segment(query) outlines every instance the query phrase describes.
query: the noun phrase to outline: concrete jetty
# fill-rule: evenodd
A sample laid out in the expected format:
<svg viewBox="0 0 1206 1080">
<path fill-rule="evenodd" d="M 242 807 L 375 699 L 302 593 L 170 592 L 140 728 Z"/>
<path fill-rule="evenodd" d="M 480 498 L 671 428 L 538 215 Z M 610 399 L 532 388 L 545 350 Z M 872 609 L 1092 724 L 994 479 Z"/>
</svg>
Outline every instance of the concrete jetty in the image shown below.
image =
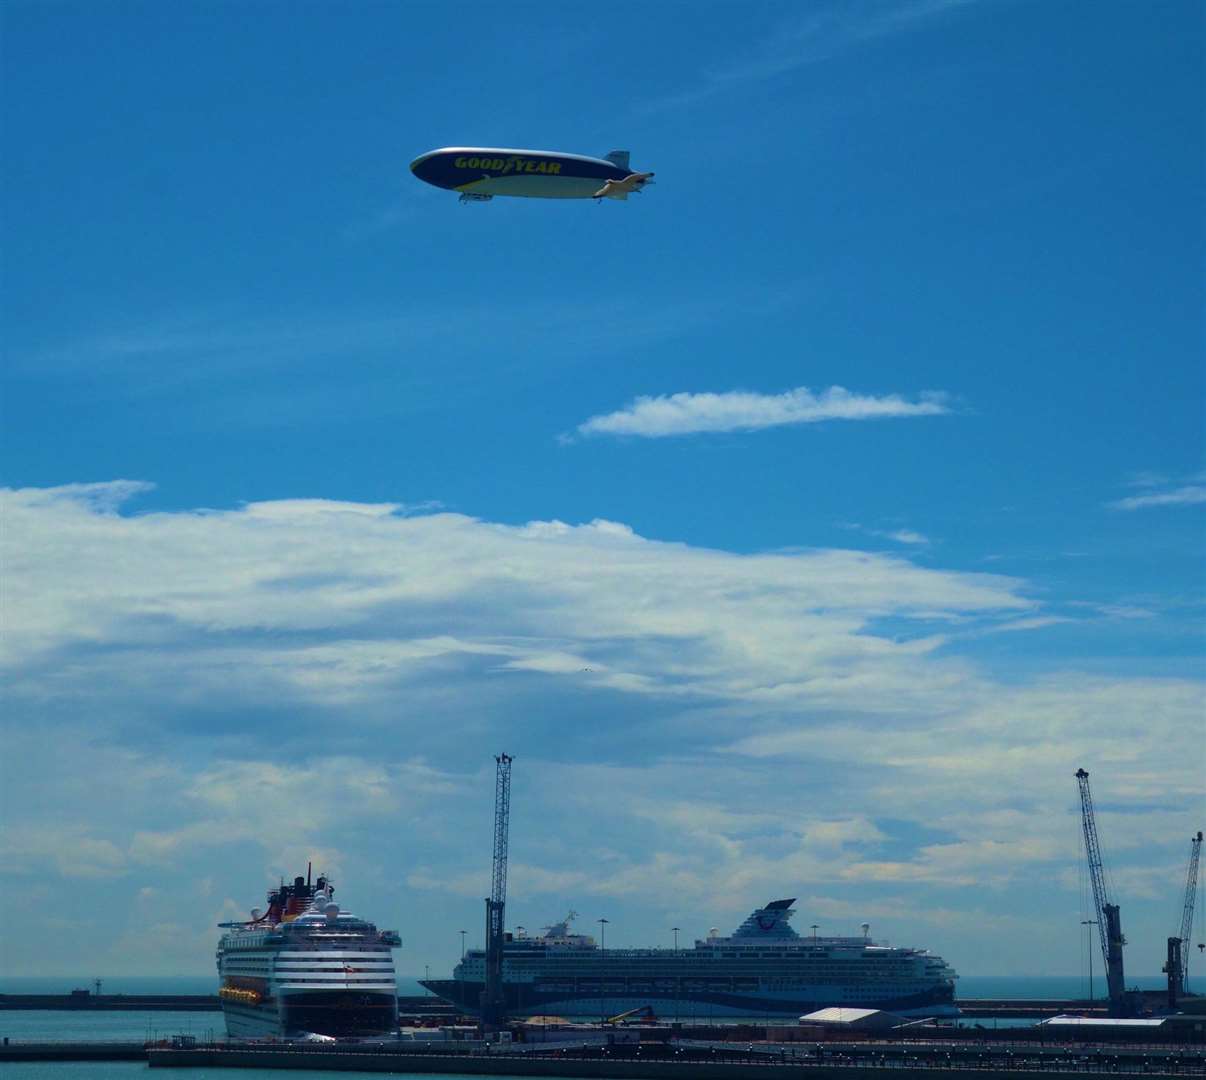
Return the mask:
<svg viewBox="0 0 1206 1080">
<path fill-rule="evenodd" d="M 396 1047 L 319 1046 L 148 1048 L 150 1067 L 314 1069 L 388 1073 L 552 1077 L 581 1077 L 585 1080 L 851 1080 L 861 1077 L 871 1080 L 951 1080 L 951 1072 L 974 1071 L 978 1078 L 1050 1078 L 1057 1073 L 1109 1074 L 1111 1078 L 1206 1077 L 1206 1058 L 1200 1050 L 1146 1048 L 1085 1054 L 1080 1048 L 1009 1048 L 929 1047 L 855 1044 L 820 1047 L 755 1046 L 741 1047 L 662 1045 L 627 1047 L 545 1050 L 498 1050 L 488 1053 L 398 1051 Z"/>
<path fill-rule="evenodd" d="M 6 1040 L 0 1048 L 0 1062 L 145 1060 L 147 1055 L 144 1042 L 99 1042 L 13 1043 Z"/>
</svg>

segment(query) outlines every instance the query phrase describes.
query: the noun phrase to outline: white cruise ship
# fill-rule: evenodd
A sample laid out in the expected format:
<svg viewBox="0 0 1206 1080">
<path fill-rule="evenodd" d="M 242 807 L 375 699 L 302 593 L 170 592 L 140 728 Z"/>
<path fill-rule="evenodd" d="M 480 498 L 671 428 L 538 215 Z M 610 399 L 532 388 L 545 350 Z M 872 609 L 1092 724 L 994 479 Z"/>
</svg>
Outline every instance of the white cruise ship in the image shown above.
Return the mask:
<svg viewBox="0 0 1206 1080">
<path fill-rule="evenodd" d="M 307 875 L 269 891 L 267 911 L 253 909 L 249 921 L 219 924 L 225 930 L 217 949 L 219 989 L 228 1035 L 234 1038 L 291 1037 L 310 1033 L 331 1036 L 372 1035 L 391 1031 L 397 1026 L 397 985 L 391 950 L 402 944 L 396 932 L 383 930 L 339 908 L 328 880 L 320 876 L 312 886 Z"/>
<path fill-rule="evenodd" d="M 882 1009 L 906 1016 L 958 1016 L 954 1001 L 955 973 L 941 958 L 922 949 L 889 946 L 871 941 L 868 925 L 860 937 L 800 936 L 789 926 L 794 900 L 785 898 L 755 910 L 730 937 L 713 932 L 687 949 L 600 949 L 592 937 L 569 931 L 570 917 L 548 928 L 543 937 L 507 934 L 503 963 L 503 985 L 508 1014 L 517 1017 L 546 1014 L 585 1017 L 605 1017 L 648 1006 L 660 1017 L 703 1020 L 726 1017 L 795 1018 L 820 1008 L 834 1006 Z M 472 949 L 454 969 L 452 980 L 424 980 L 425 988 L 468 1011 L 477 1011 L 485 977 L 485 951 Z"/>
</svg>

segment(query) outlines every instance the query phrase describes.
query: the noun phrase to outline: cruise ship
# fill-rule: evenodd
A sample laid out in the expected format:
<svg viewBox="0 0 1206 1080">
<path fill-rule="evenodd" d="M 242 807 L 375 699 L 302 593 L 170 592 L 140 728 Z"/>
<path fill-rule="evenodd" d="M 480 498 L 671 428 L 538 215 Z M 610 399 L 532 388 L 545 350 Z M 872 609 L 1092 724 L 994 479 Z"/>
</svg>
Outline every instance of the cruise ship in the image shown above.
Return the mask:
<svg viewBox="0 0 1206 1080">
<path fill-rule="evenodd" d="M 508 1013 L 514 1017 L 554 1014 L 570 1017 L 608 1017 L 649 1005 L 659 1017 L 703 1020 L 734 1017 L 791 1018 L 828 1006 L 882 1009 L 905 1016 L 958 1016 L 954 1000 L 956 973 L 941 958 L 922 949 L 889 946 L 872 942 L 867 923 L 860 937 L 802 936 L 790 926 L 795 899 L 782 899 L 755 910 L 730 937 L 714 931 L 688 949 L 602 949 L 591 936 L 570 932 L 573 913 L 540 936 L 508 934 L 503 956 L 503 981 Z M 485 951 L 470 950 L 454 970 L 452 980 L 424 980 L 424 987 L 467 1011 L 477 1011 L 485 977 Z"/>
<path fill-rule="evenodd" d="M 397 986 L 391 950 L 402 945 L 396 931 L 384 931 L 340 908 L 333 898 L 334 888 L 324 876 L 311 885 L 309 873 L 269 891 L 266 910 L 252 909 L 250 921 L 218 924 L 225 930 L 217 948 L 219 994 L 230 1038 L 373 1035 L 391 1031 L 397 1027 Z"/>
</svg>

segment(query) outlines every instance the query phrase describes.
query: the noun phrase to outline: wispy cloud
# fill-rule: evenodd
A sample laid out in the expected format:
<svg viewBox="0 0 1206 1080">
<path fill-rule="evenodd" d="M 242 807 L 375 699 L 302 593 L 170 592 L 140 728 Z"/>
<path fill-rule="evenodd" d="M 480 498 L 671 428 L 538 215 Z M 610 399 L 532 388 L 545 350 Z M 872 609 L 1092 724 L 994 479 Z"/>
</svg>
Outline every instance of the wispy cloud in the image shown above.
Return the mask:
<svg viewBox="0 0 1206 1080">
<path fill-rule="evenodd" d="M 771 427 L 836 420 L 863 420 L 948 414 L 947 395 L 936 392 L 923 393 L 915 402 L 895 394 L 878 397 L 856 394 L 836 385 L 817 394 L 802 386 L 776 395 L 739 391 L 719 393 L 680 393 L 655 397 L 641 396 L 620 411 L 592 417 L 576 427 L 577 435 L 631 435 L 652 438 L 708 432 L 752 431 Z"/>
<path fill-rule="evenodd" d="M 880 529 L 863 526 L 857 523 L 841 523 L 840 527 L 862 533 L 866 535 L 888 539 L 898 543 L 916 546 L 925 546 L 931 543 L 931 539 L 915 530 L 906 528 L 890 529 Z"/>
<path fill-rule="evenodd" d="M 1169 506 L 1180 506 L 1206 503 L 1206 485 L 1192 484 L 1165 491 L 1128 497 L 1106 504 L 1112 509 L 1130 511 L 1154 507 Z"/>
<path fill-rule="evenodd" d="M 767 80 L 823 61 L 857 47 L 925 27 L 953 9 L 965 6 L 972 0 L 907 0 L 899 3 L 842 3 L 820 8 L 809 6 L 739 57 L 705 72 L 696 85 L 649 103 L 647 109 L 656 110 L 691 104 L 742 85 Z"/>
<path fill-rule="evenodd" d="M 1008 621 L 986 628 L 982 633 L 991 633 L 1014 632 L 1042 629 L 1051 626 L 1078 621 L 1065 616 L 1048 615 Z"/>
</svg>

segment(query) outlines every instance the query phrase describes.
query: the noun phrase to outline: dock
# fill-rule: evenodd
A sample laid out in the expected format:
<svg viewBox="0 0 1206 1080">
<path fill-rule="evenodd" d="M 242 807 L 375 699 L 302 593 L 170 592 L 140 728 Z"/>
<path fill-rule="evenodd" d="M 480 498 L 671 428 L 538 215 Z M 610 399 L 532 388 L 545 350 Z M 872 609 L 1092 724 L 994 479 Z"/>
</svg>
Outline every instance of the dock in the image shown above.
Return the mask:
<svg viewBox="0 0 1206 1080">
<path fill-rule="evenodd" d="M 662 1042 L 624 1042 L 600 1029 L 591 1042 L 475 1044 L 418 1046 L 389 1040 L 332 1044 L 197 1042 L 189 1036 L 157 1043 L 8 1043 L 0 1047 L 0 1061 L 146 1060 L 152 1068 L 259 1068 L 430 1074 L 567 1077 L 666 1080 L 753 1080 L 850 1080 L 858 1075 L 873 1080 L 936 1080 L 953 1072 L 973 1071 L 980 1076 L 1051 1078 L 1056 1074 L 1106 1074 L 1118 1078 L 1206 1078 L 1206 1046 L 1161 1044 L 1075 1044 L 1037 1040 L 853 1039 L 812 1042 L 723 1042 L 677 1038 Z"/>
<path fill-rule="evenodd" d="M 819 1055 L 813 1047 L 756 1045 L 723 1047 L 664 1044 L 575 1049 L 497 1049 L 492 1052 L 397 1051 L 394 1047 L 152 1048 L 147 1051 L 150 1067 L 314 1069 L 387 1073 L 596 1078 L 610 1080 L 855 1080 L 858 1076 L 878 1080 L 950 1080 L 951 1072 L 974 1071 L 978 1077 L 1039 1078 L 1058 1073 L 1108 1074 L 1119 1080 L 1206 1076 L 1206 1057 L 1200 1049 L 1116 1047 L 1097 1053 L 1078 1048 L 929 1046 L 855 1043 L 821 1047 Z"/>
</svg>

